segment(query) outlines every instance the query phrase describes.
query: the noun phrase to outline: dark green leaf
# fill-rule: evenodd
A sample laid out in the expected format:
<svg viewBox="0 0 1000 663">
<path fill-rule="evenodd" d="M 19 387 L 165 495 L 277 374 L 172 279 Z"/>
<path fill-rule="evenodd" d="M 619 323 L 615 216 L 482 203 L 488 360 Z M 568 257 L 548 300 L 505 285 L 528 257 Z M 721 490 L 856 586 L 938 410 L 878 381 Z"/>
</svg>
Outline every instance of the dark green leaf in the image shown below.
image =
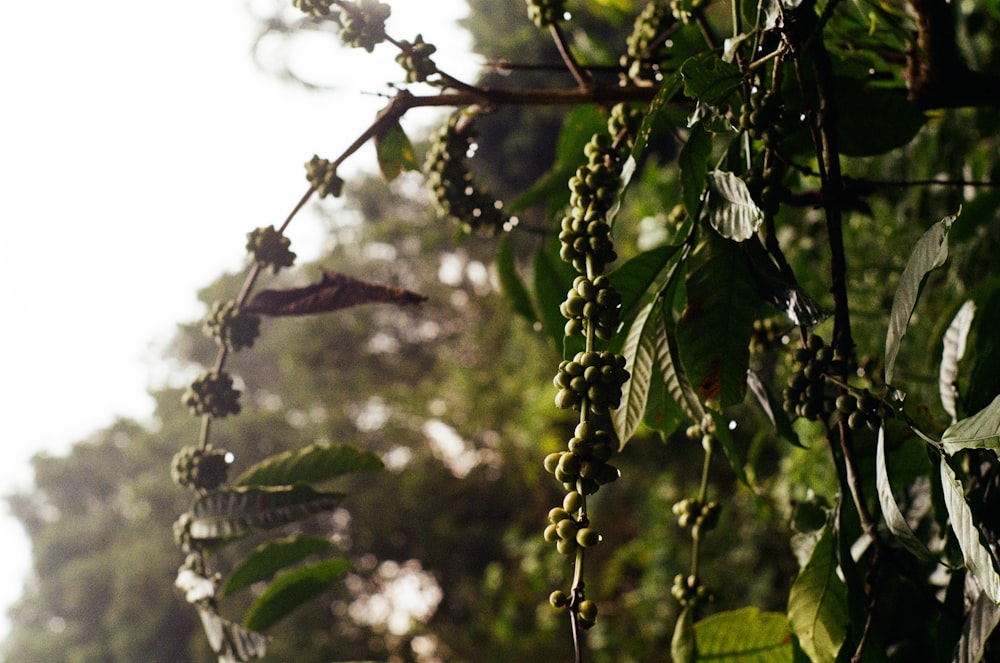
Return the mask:
<svg viewBox="0 0 1000 663">
<path fill-rule="evenodd" d="M 509 235 L 504 235 L 501 240 L 496 258 L 496 262 L 500 284 L 507 299 L 515 311 L 531 323 L 537 322 L 538 318 L 527 289 L 517 272 L 516 263 L 511 249 Z"/>
<path fill-rule="evenodd" d="M 383 467 L 381 460 L 375 453 L 361 450 L 351 445 L 320 443 L 311 445 L 272 456 L 251 467 L 233 482 L 235 486 L 285 486 L 301 483 L 314 483 L 329 480 L 346 474 L 379 470 Z"/>
<path fill-rule="evenodd" d="M 773 396 L 767 386 L 756 371 L 750 370 L 747 374 L 747 386 L 756 399 L 763 412 L 780 436 L 793 445 L 802 448 L 803 446 L 788 417 L 782 408 L 782 404 Z"/>
<path fill-rule="evenodd" d="M 763 612 L 753 606 L 715 614 L 696 623 L 694 629 L 697 646 L 697 662 L 710 661 L 714 663 L 792 663 L 793 655 L 791 633 L 787 617 L 781 613 Z"/>
<path fill-rule="evenodd" d="M 994 603 L 1000 603 L 1000 572 L 997 567 L 997 563 L 975 520 L 971 509 L 965 500 L 965 490 L 946 456 L 940 463 L 941 483 L 952 529 L 955 534 L 962 552 L 966 567 L 975 577 L 983 591 Z"/>
<path fill-rule="evenodd" d="M 216 491 L 201 497 L 192 505 L 190 531 L 194 539 L 215 540 L 240 536 L 252 529 L 269 528 L 293 522 L 319 512 L 332 510 L 343 500 L 343 493 L 318 492 L 306 485 L 253 488 L 244 487 Z"/>
<path fill-rule="evenodd" d="M 327 538 L 302 535 L 295 535 L 288 537 L 270 540 L 262 544 L 247 555 L 230 574 L 222 590 L 222 594 L 230 594 L 250 586 L 254 583 L 270 579 L 277 572 L 300 561 L 313 554 L 331 546 Z"/>
<path fill-rule="evenodd" d="M 272 582 L 261 596 L 257 598 L 248 610 L 243 619 L 243 626 L 250 630 L 259 631 L 268 628 L 307 601 L 319 595 L 346 574 L 350 567 L 349 561 L 342 558 L 335 558 L 283 573 Z"/>
<path fill-rule="evenodd" d="M 375 141 L 378 161 L 383 177 L 388 181 L 393 181 L 403 170 L 420 171 L 420 166 L 416 159 L 413 147 L 401 126 L 396 122 L 389 126 L 386 130 L 375 137 Z"/>
<path fill-rule="evenodd" d="M 884 375 L 886 384 L 892 384 L 895 362 L 906 329 L 927 274 L 931 271 L 943 265 L 948 255 L 948 233 L 958 215 L 954 215 L 943 219 L 929 228 L 918 241 L 899 280 L 891 309 L 886 342 Z"/>
<path fill-rule="evenodd" d="M 763 220 L 763 212 L 754 201 L 744 181 L 732 172 L 712 171 L 708 177 L 708 191 L 705 203 L 705 214 L 711 226 L 723 237 L 739 242 L 749 239 L 755 234 Z"/>
<path fill-rule="evenodd" d="M 547 244 L 536 252 L 534 264 L 534 282 L 535 300 L 539 311 L 544 332 L 553 340 L 558 352 L 563 353 L 565 319 L 560 312 L 560 305 L 564 300 L 575 276 L 575 270 L 559 258 L 560 244 L 557 237 L 553 237 Z"/>
<path fill-rule="evenodd" d="M 632 310 L 643 298 L 669 264 L 680 248 L 675 246 L 662 246 L 641 253 L 632 258 L 610 273 L 608 277 L 611 283 L 621 296 L 621 309 L 623 316 L 628 316 Z"/>
<path fill-rule="evenodd" d="M 659 90 L 651 103 L 638 133 L 632 152 L 632 156 L 636 161 L 640 160 L 643 154 L 651 142 L 671 129 L 673 125 L 668 115 L 669 105 L 674 98 L 684 87 L 684 80 L 679 71 L 675 72 L 664 80 Z"/>
<path fill-rule="evenodd" d="M 790 591 L 788 606 L 788 619 L 802 649 L 813 663 L 833 663 L 846 637 L 849 620 L 848 616 L 846 587 L 837 574 L 837 558 L 833 530 L 828 524 L 822 531 L 807 564 L 802 568 Z"/>
<path fill-rule="evenodd" d="M 889 88 L 866 85 L 857 79 L 837 78 L 836 85 L 838 143 L 842 153 L 851 156 L 864 156 L 879 155 L 909 143 L 927 120 L 926 116 L 908 100 L 906 90 L 899 88 Z"/>
<path fill-rule="evenodd" d="M 828 315 L 811 296 L 783 274 L 762 245 L 758 238 L 751 238 L 741 244 L 747 256 L 758 290 L 763 298 L 775 308 L 786 313 L 795 326 L 812 327 L 826 319 Z"/>
<path fill-rule="evenodd" d="M 718 399 L 724 407 L 742 401 L 749 356 L 749 344 L 755 312 L 762 302 L 755 291 L 747 262 L 738 244 L 708 232 L 705 240 L 691 256 L 687 286 L 687 304 L 677 329 L 681 355 L 690 379 L 705 400 Z"/>
<path fill-rule="evenodd" d="M 711 135 L 698 123 L 692 127 L 687 141 L 681 150 L 678 160 L 680 168 L 684 206 L 690 218 L 697 218 L 702 195 L 705 189 L 708 162 L 711 154 L 712 140 Z"/>
<path fill-rule="evenodd" d="M 734 65 L 723 60 L 713 53 L 706 53 L 691 58 L 684 62 L 680 69 L 684 82 L 684 94 L 690 98 L 712 105 L 717 105 L 726 100 L 737 88 L 741 80 L 740 70 Z"/>
<path fill-rule="evenodd" d="M 700 423 L 705 414 L 701 401 L 689 381 L 680 357 L 673 311 L 673 300 L 677 289 L 682 280 L 684 270 L 679 268 L 674 273 L 664 293 L 663 301 L 657 322 L 663 325 L 663 330 L 657 332 L 658 343 L 656 349 L 657 364 L 666 390 L 681 409 L 692 421 Z"/>
</svg>

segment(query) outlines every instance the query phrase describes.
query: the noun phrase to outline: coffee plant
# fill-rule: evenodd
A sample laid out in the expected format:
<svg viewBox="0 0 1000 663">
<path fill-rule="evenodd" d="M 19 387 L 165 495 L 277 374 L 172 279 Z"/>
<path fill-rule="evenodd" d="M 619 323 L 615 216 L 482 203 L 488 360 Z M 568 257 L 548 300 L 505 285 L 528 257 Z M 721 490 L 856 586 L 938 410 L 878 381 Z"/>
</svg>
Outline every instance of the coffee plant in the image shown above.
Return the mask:
<svg viewBox="0 0 1000 663">
<path fill-rule="evenodd" d="M 349 562 L 340 556 L 304 564 L 316 541 L 303 535 L 265 541 L 222 579 L 211 554 L 235 540 L 330 510 L 345 498 L 326 484 L 345 474 L 379 468 L 379 457 L 349 445 L 316 444 L 266 459 L 232 480 L 226 474 L 234 453 L 211 446 L 212 421 L 241 413 L 239 379 L 225 370 L 228 354 L 251 348 L 264 317 L 325 314 L 362 304 L 418 305 L 421 295 L 329 272 L 314 286 L 254 291 L 266 269 L 275 274 L 295 263 L 285 229 L 310 198 L 342 194 L 341 164 L 371 140 L 386 180 L 422 168 L 440 215 L 457 228 L 456 241 L 478 234 L 498 241 L 496 272 L 514 310 L 551 339 L 561 356 L 553 365 L 552 418 L 566 422 L 565 445 L 537 458 L 563 497 L 538 522 L 539 536 L 567 561 L 565 578 L 549 590 L 547 604 L 566 616 L 576 662 L 586 659 L 588 633 L 627 607 L 612 603 L 605 617 L 596 551 L 619 545 L 597 507 L 603 494 L 630 480 L 619 459 L 635 436 L 659 435 L 667 445 L 691 445 L 702 460 L 688 471 L 698 488 L 671 506 L 689 554 L 689 566 L 670 570 L 676 619 L 670 648 L 674 661 L 977 661 L 1000 655 L 992 634 L 1000 619 L 1000 541 L 991 516 L 999 494 L 990 488 L 1000 474 L 1000 366 L 992 324 L 998 314 L 996 150 L 975 156 L 920 154 L 934 163 L 931 177 L 887 181 L 885 172 L 905 172 L 913 145 L 956 131 L 981 132 L 985 142 L 999 126 L 1000 75 L 968 63 L 996 63 L 1000 4 L 967 7 L 941 0 L 901 2 L 654 0 L 635 8 L 634 27 L 623 43 L 594 48 L 575 23 L 629 2 L 526 0 L 524 20 L 550 37 L 573 86 L 495 87 L 462 82 L 440 68 L 423 36 L 387 33 L 390 5 L 376 0 L 293 0 L 296 9 L 337 29 L 345 45 L 372 52 L 393 48 L 403 81 L 371 126 L 335 160 L 314 157 L 306 163 L 307 191 L 281 226 L 253 229 L 247 239 L 250 265 L 242 290 L 212 307 L 203 328 L 219 345 L 216 362 L 191 384 L 182 402 L 202 422 L 199 440 L 176 455 L 171 474 L 195 499 L 173 528 L 185 558 L 176 581 L 198 613 L 220 661 L 246 661 L 264 656 L 269 626 L 346 574 Z M 741 492 L 758 499 L 766 492 L 747 450 L 754 439 L 782 440 L 789 458 L 796 447 L 827 450 L 823 466 L 836 489 L 824 495 L 786 480 L 783 501 L 800 565 L 783 611 L 713 605 L 728 572 L 703 560 L 709 533 L 735 527 L 726 510 L 737 496 L 709 480 L 721 457 Z M 472 157 L 479 126 L 505 107 L 569 108 L 552 169 L 508 206 L 486 191 Z M 399 120 L 419 106 L 454 109 L 420 161 Z M 270 583 L 238 625 L 219 614 L 218 597 L 258 582 Z M 903 194 L 917 191 L 904 219 L 890 215 Z M 892 225 L 892 248 L 862 234 Z M 938 375 L 924 377 L 929 355 Z M 521 69 L 503 61 L 513 81 Z"/>
</svg>

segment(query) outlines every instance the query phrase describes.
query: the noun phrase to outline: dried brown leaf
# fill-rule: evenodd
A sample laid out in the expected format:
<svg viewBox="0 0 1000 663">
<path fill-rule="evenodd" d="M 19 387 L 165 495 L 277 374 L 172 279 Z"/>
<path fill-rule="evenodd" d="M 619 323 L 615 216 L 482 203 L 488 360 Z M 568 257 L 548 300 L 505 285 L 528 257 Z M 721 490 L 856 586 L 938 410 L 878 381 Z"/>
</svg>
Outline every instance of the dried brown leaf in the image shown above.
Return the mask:
<svg viewBox="0 0 1000 663">
<path fill-rule="evenodd" d="M 251 301 L 243 307 L 244 311 L 261 315 L 276 316 L 292 316 L 318 314 L 370 303 L 418 304 L 428 299 L 423 295 L 401 288 L 365 282 L 341 273 L 325 270 L 319 283 L 299 288 L 262 290 Z"/>
</svg>

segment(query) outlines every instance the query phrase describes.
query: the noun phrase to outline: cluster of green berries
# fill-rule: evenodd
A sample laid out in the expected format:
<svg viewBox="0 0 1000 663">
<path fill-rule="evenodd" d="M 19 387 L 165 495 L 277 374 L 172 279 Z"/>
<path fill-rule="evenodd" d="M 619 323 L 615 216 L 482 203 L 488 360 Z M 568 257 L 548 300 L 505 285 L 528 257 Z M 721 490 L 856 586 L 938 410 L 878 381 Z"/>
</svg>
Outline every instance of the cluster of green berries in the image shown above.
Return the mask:
<svg viewBox="0 0 1000 663">
<path fill-rule="evenodd" d="M 789 377 L 787 386 L 783 391 L 783 408 L 790 417 L 800 417 L 811 420 L 821 420 L 834 410 L 836 397 L 832 385 L 827 383 L 826 375 L 843 376 L 846 371 L 844 360 L 834 359 L 834 350 L 818 335 L 812 333 L 804 347 L 797 350 L 794 356 L 796 371 Z"/>
<path fill-rule="evenodd" d="M 672 511 L 678 518 L 678 525 L 683 529 L 691 528 L 701 533 L 708 532 L 716 527 L 721 510 L 721 505 L 714 501 L 702 502 L 693 498 L 686 498 L 673 505 Z"/>
<path fill-rule="evenodd" d="M 173 458 L 171 468 L 171 475 L 175 483 L 183 487 L 201 490 L 213 490 L 226 480 L 228 468 L 227 452 L 223 450 L 217 450 L 209 446 L 203 448 L 196 446 L 184 446 Z"/>
<path fill-rule="evenodd" d="M 892 418 L 894 414 L 893 410 L 885 403 L 873 395 L 867 389 L 861 392 L 839 395 L 836 400 L 835 405 L 838 412 L 847 416 L 848 425 L 853 431 L 866 427 L 873 431 L 877 431 L 886 418 Z"/>
<path fill-rule="evenodd" d="M 210 311 L 203 323 L 203 332 L 222 346 L 234 351 L 251 347 L 254 341 L 259 334 L 260 317 L 254 314 L 241 312 L 233 299 L 225 302 L 214 302 Z"/>
<path fill-rule="evenodd" d="M 435 137 L 427 155 L 426 166 L 428 180 L 440 213 L 457 221 L 466 232 L 477 231 L 491 233 L 498 231 L 508 222 L 502 210 L 502 204 L 477 187 L 466 162 L 466 157 L 476 138 L 469 115 L 460 112 L 452 115 Z"/>
<path fill-rule="evenodd" d="M 538 28 L 545 28 L 562 20 L 565 14 L 565 0 L 526 0 L 528 16 L 535 24 Z"/>
<path fill-rule="evenodd" d="M 290 250 L 290 240 L 271 225 L 266 227 L 257 228 L 247 234 L 247 242 L 246 247 L 253 260 L 258 263 L 264 268 L 270 267 L 273 273 L 277 273 L 280 269 L 291 266 L 294 262 L 296 254 Z"/>
<path fill-rule="evenodd" d="M 358 0 L 354 4 L 342 3 L 343 9 L 341 16 L 341 41 L 347 46 L 363 48 L 371 53 L 376 45 L 386 40 L 385 22 L 391 13 L 391 7 L 376 0 Z"/>
<path fill-rule="evenodd" d="M 565 496 L 563 506 L 551 509 L 548 515 L 548 524 L 544 532 L 544 537 L 547 542 L 555 544 L 560 554 L 568 555 L 573 553 L 578 548 L 585 548 L 592 547 L 601 542 L 602 538 L 596 530 L 586 525 L 585 519 L 581 522 L 576 515 L 582 506 L 583 500 L 581 494 L 575 491 L 571 491 Z"/>
<path fill-rule="evenodd" d="M 760 354 L 770 349 L 781 345 L 786 334 L 787 328 L 783 320 L 779 316 L 762 319 L 754 319 L 750 344 L 750 351 L 755 354 Z"/>
<path fill-rule="evenodd" d="M 330 14 L 331 8 L 334 0 L 292 0 L 292 6 L 306 14 L 317 17 L 324 17 Z"/>
<path fill-rule="evenodd" d="M 307 179 L 322 199 L 328 196 L 339 197 L 343 190 L 344 180 L 337 175 L 336 168 L 332 162 L 314 155 L 310 161 L 305 164 Z"/>
<path fill-rule="evenodd" d="M 595 494 L 602 485 L 616 481 L 620 476 L 619 468 L 607 462 L 616 451 L 613 437 L 606 431 L 593 429 L 589 423 L 580 423 L 576 434 L 571 440 L 572 451 L 555 452 L 546 456 L 543 464 L 546 470 L 555 476 L 565 489 L 572 492 L 578 488 L 583 495 Z M 585 427 L 586 432 L 580 430 Z"/>
<path fill-rule="evenodd" d="M 598 611 L 596 603 L 590 600 L 582 599 L 575 607 L 579 624 L 582 628 L 587 629 L 591 628 L 596 622 Z M 570 607 L 572 602 L 568 594 L 561 590 L 554 590 L 549 597 L 549 602 L 552 607 L 558 611 L 562 611 Z"/>
<path fill-rule="evenodd" d="M 413 43 L 403 40 L 398 43 L 402 51 L 395 57 L 396 61 L 406 72 L 406 82 L 411 83 L 426 82 L 429 77 L 437 72 L 437 66 L 430 58 L 436 51 L 436 46 L 424 42 L 422 35 L 418 34 Z"/>
<path fill-rule="evenodd" d="M 689 575 L 679 574 L 675 576 L 671 592 L 673 596 L 680 604 L 684 608 L 692 608 L 710 601 L 714 598 L 706 585 L 701 582 L 695 575 Z"/>
<path fill-rule="evenodd" d="M 612 107 L 608 121 L 608 134 L 613 140 L 618 141 L 618 151 L 619 155 L 631 152 L 634 145 L 634 140 L 638 133 L 645 115 L 643 108 L 633 105 L 619 103 Z"/>
<path fill-rule="evenodd" d="M 604 272 L 606 265 L 618 258 L 610 238 L 610 225 L 607 220 L 607 213 L 614 203 L 619 187 L 620 170 L 616 153 L 611 146 L 611 140 L 606 134 L 596 134 L 584 149 L 589 163 L 578 168 L 575 175 L 569 179 L 571 211 L 562 220 L 559 238 L 562 244 L 560 254 L 562 260 L 571 264 L 580 274 Z"/>
<path fill-rule="evenodd" d="M 782 101 L 779 93 L 769 90 L 755 89 L 751 94 L 748 102 L 743 103 L 740 108 L 739 127 L 740 131 L 747 131 L 753 139 L 762 141 L 765 147 L 770 148 L 776 147 L 786 132 L 786 125 Z"/>
<path fill-rule="evenodd" d="M 745 180 L 748 190 L 761 209 L 767 214 L 772 216 L 777 213 L 781 203 L 787 201 L 790 191 L 782 184 L 785 172 L 784 166 L 775 164 L 764 169 L 762 173 L 752 172 L 747 175 Z"/>
<path fill-rule="evenodd" d="M 650 0 L 636 18 L 632 33 L 626 38 L 626 53 L 622 55 L 620 62 L 625 82 L 646 81 L 656 81 L 659 74 L 659 66 L 668 55 L 664 34 L 675 22 L 673 12 L 668 3 L 661 0 Z"/>
<path fill-rule="evenodd" d="M 194 540 L 191 532 L 192 516 L 190 512 L 185 512 L 173 523 L 172 530 L 175 543 L 183 552 L 190 553 L 193 548 L 192 544 Z"/>
<path fill-rule="evenodd" d="M 621 402 L 622 387 L 629 377 L 629 372 L 625 369 L 626 361 L 623 355 L 619 355 L 609 351 L 581 351 L 576 354 L 572 360 L 564 360 L 560 362 L 557 374 L 553 381 L 558 391 L 554 401 L 558 408 L 580 410 L 586 407 L 591 412 L 598 415 L 607 413 L 609 408 L 618 408 Z"/>
<path fill-rule="evenodd" d="M 597 338 L 608 340 L 612 337 L 617 327 L 621 301 L 621 296 L 606 276 L 600 275 L 592 279 L 583 275 L 578 275 L 574 280 L 572 288 L 568 291 L 566 299 L 560 306 L 560 312 L 568 321 L 565 327 L 565 335 L 569 337 L 581 334 L 586 335 L 591 325 Z"/>
<path fill-rule="evenodd" d="M 670 0 L 670 6 L 671 12 L 676 20 L 686 25 L 691 23 L 694 19 L 695 15 L 700 13 L 708 3 L 708 0 Z"/>
<path fill-rule="evenodd" d="M 202 374 L 191 383 L 182 398 L 182 402 L 195 416 L 208 415 L 219 418 L 232 414 L 238 414 L 240 410 L 239 397 L 241 392 L 233 387 L 233 378 L 225 371 L 209 371 Z"/>
</svg>

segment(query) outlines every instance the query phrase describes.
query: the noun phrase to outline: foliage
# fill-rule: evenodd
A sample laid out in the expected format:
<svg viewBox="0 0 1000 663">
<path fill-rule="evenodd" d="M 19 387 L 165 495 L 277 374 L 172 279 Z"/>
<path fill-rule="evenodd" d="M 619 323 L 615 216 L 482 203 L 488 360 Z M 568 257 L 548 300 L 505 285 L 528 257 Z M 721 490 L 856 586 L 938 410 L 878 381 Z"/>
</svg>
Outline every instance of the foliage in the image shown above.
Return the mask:
<svg viewBox="0 0 1000 663">
<path fill-rule="evenodd" d="M 173 529 L 186 558 L 176 578 L 220 661 L 275 657 L 325 629 L 309 650 L 319 656 L 399 656 L 462 660 L 592 659 L 596 661 L 805 660 L 821 661 L 992 660 L 999 599 L 1000 359 L 994 337 L 998 292 L 997 100 L 997 9 L 923 0 L 895 3 L 651 2 L 631 17 L 628 2 L 528 0 L 521 26 L 506 33 L 493 27 L 509 4 L 475 2 L 468 24 L 494 61 L 490 74 L 474 84 L 451 77 L 420 34 L 406 41 L 385 31 L 389 6 L 375 0 L 317 0 L 294 5 L 356 48 L 395 48 L 406 81 L 367 131 L 337 159 L 314 157 L 305 165 L 309 187 L 284 224 L 250 232 L 248 273 L 217 284 L 206 326 L 217 354 L 187 337 L 183 356 L 210 365 L 183 396 L 201 423 L 196 445 L 177 452 L 174 479 L 196 493 Z M 282 276 L 294 261 L 285 229 L 309 199 L 345 193 L 364 201 L 367 229 L 326 256 L 338 267 L 305 287 Z M 423 169 L 445 224 L 429 223 L 421 206 L 396 198 L 393 210 L 371 188 L 354 193 L 336 171 L 361 145 L 373 140 L 383 177 L 398 188 L 421 162 L 399 119 L 421 106 L 456 108 L 427 148 Z M 359 635 L 371 596 L 386 598 L 403 568 L 408 579 L 440 589 L 436 604 L 403 625 L 367 623 L 381 644 Z M 467 268 L 465 297 L 447 298 L 431 257 L 440 251 Z M 41 577 L 62 559 L 80 563 L 86 542 L 57 538 L 37 562 Z M 83 631 L 95 629 L 81 603 L 48 597 L 52 617 Z M 260 405 L 270 398 L 299 413 L 295 432 L 322 431 L 303 444 Z M 317 622 L 320 611 L 297 611 L 299 630 L 279 620 L 320 595 L 334 608 L 339 632 Z M 405 257 L 353 278 L 363 245 Z M 12 502 L 37 537 L 55 535 L 23 495 Z M 251 463 L 230 482 L 216 467 L 228 448 Z M 353 413 L 353 422 L 317 423 L 307 413 L 317 408 Z M 257 316 L 300 326 L 269 342 Z M 80 507 L 39 477 L 60 515 Z M 405 440 L 416 428 L 437 445 L 439 459 Z M 41 623 L 39 616 L 11 641 L 28 650 Z M 509 302 L 500 304 L 485 264 L 495 258 L 495 278 Z M 86 486 L 98 503 L 119 484 Z M 359 489 L 379 497 L 344 506 Z M 267 268 L 275 285 L 253 295 Z M 218 568 L 232 569 L 224 597 Z M 337 533 L 337 518 L 361 525 Z M 470 457 L 462 438 L 481 440 Z M 232 422 L 259 417 L 252 431 Z"/>
</svg>

